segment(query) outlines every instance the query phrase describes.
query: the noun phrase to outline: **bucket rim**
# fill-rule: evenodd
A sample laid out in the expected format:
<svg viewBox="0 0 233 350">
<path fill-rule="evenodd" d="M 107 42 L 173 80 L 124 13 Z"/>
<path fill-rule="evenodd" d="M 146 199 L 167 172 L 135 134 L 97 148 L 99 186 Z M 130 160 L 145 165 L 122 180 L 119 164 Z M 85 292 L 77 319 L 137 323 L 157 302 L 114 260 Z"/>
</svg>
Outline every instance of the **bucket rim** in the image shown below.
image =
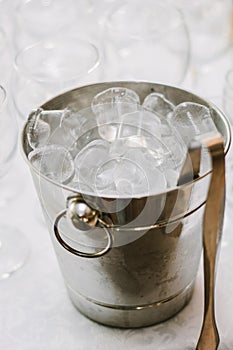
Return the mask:
<svg viewBox="0 0 233 350">
<path fill-rule="evenodd" d="M 208 99 L 203 98 L 187 89 L 183 89 L 179 87 L 160 83 L 156 83 L 148 81 L 138 80 L 123 80 L 119 81 L 113 81 L 99 82 L 91 84 L 83 85 L 73 89 L 71 89 L 55 96 L 44 103 L 39 108 L 44 108 L 50 103 L 56 99 L 67 94 L 77 91 L 83 88 L 89 88 L 97 86 L 105 85 L 109 85 L 109 87 L 118 87 L 127 83 L 130 84 L 134 84 L 138 85 L 143 84 L 148 84 L 155 87 L 158 86 L 170 89 L 175 89 L 181 92 L 189 93 L 195 98 L 201 100 L 207 104 L 213 109 L 217 112 L 225 126 L 227 132 L 224 138 L 224 150 L 225 158 L 230 148 L 231 142 L 231 131 L 230 124 L 227 118 L 220 108 L 215 104 Z M 182 185 L 169 188 L 166 192 L 159 192 L 145 196 L 144 194 L 136 196 L 125 196 L 113 197 L 105 195 L 100 197 L 97 193 L 80 192 L 69 186 L 64 184 L 61 184 L 43 174 L 36 168 L 31 164 L 26 154 L 25 149 L 25 132 L 27 123 L 27 119 L 24 124 L 23 128 L 21 132 L 20 143 L 20 147 L 21 153 L 25 161 L 28 165 L 31 170 L 41 178 L 62 189 L 74 193 L 79 193 L 82 195 L 86 195 L 90 197 L 97 198 L 103 198 L 109 200 L 118 200 L 141 199 L 151 197 L 155 197 L 171 193 L 174 191 L 181 190 L 185 188 L 200 181 L 205 178 L 212 173 L 212 169 L 197 178 Z"/>
</svg>

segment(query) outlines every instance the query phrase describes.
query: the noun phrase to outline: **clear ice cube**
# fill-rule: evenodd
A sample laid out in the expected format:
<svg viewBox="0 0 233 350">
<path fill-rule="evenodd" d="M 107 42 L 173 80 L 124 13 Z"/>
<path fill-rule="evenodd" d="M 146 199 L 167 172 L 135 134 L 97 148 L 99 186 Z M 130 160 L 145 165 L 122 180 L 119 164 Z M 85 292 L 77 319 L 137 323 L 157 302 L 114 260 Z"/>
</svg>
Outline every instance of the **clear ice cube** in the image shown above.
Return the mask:
<svg viewBox="0 0 233 350">
<path fill-rule="evenodd" d="M 216 127 L 211 116 L 210 110 L 205 106 L 195 103 L 189 102 L 185 102 L 178 105 L 174 110 L 171 120 L 172 125 L 177 129 L 180 134 L 186 145 L 197 135 L 199 135 L 213 131 L 217 131 Z"/>
<path fill-rule="evenodd" d="M 211 132 L 218 132 L 211 115 L 210 109 L 200 104 L 189 102 L 185 102 L 178 105 L 175 109 L 171 118 L 171 122 L 180 134 L 183 140 L 187 146 L 192 139 L 203 134 Z M 201 164 L 200 175 L 211 169 L 210 158 L 207 149 L 203 148 L 201 158 Z"/>
<path fill-rule="evenodd" d="M 114 106 L 114 105 L 118 105 L 118 106 L 120 110 L 122 106 L 119 104 L 124 103 L 124 104 L 123 108 L 127 109 L 122 113 L 127 113 L 131 111 L 131 105 L 135 105 L 140 104 L 140 100 L 138 95 L 132 90 L 126 88 L 118 87 L 114 87 L 103 91 L 96 95 L 93 99 L 92 104 L 92 108 L 94 112 L 94 113 L 98 114 L 103 111 L 104 111 L 104 109 L 103 105 L 106 104 Z M 127 105 L 130 110 L 128 112 L 127 107 Z"/>
<path fill-rule="evenodd" d="M 183 103 L 176 107 L 161 94 L 153 93 L 146 97 L 142 107 L 138 96 L 134 91 L 123 88 L 110 88 L 95 96 L 90 107 L 78 111 L 72 110 L 69 106 L 66 110 L 50 111 L 39 110 L 29 119 L 28 130 L 28 140 L 31 147 L 36 149 L 29 154 L 29 159 L 35 167 L 45 175 L 54 180 L 64 184 L 68 184 L 74 191 L 85 193 L 96 193 L 101 196 L 130 197 L 164 192 L 167 188 L 176 186 L 180 169 L 186 154 L 189 141 L 196 135 L 215 129 L 209 109 L 204 106 L 189 102 Z M 35 125 L 40 122 L 42 126 L 39 133 L 35 132 Z"/>
<path fill-rule="evenodd" d="M 138 166 L 128 159 L 122 158 L 114 158 L 102 164 L 102 166 L 98 168 L 96 175 L 96 187 L 98 191 L 104 191 L 106 194 L 110 191 L 116 195 L 114 196 L 125 195 L 130 195 L 144 192 L 148 188 L 145 174 L 143 170 Z"/>
<path fill-rule="evenodd" d="M 98 128 L 99 135 L 105 140 L 111 142 L 115 140 L 117 133 L 117 129 L 116 125 L 109 125 L 103 124 L 105 125 L 99 125 Z"/>
<path fill-rule="evenodd" d="M 174 159 L 176 164 L 176 168 L 179 169 L 183 163 L 187 148 L 182 139 L 177 131 L 170 122 L 170 118 L 172 117 L 173 112 L 175 108 L 175 105 L 165 98 L 164 94 L 156 93 L 150 93 L 145 99 L 143 103 L 144 107 L 154 112 L 161 121 L 161 134 L 163 142 L 167 145 L 169 149 L 173 151 Z"/>
<path fill-rule="evenodd" d="M 47 144 L 50 136 L 50 125 L 46 122 L 41 119 L 41 113 L 42 109 L 38 109 L 36 110 L 31 112 L 29 116 L 26 128 L 26 132 L 29 145 L 34 149 L 40 147 L 41 147 Z"/>
<path fill-rule="evenodd" d="M 147 162 L 144 156 L 145 149 L 130 149 L 124 157 L 113 158 L 102 164 L 102 166 L 98 168 L 96 175 L 96 189 L 101 192 L 102 195 L 110 193 L 115 196 L 129 196 L 146 195 L 149 193 L 156 193 L 161 192 L 166 189 L 166 181 L 165 176 L 157 167 L 151 167 L 150 162 Z"/>
<path fill-rule="evenodd" d="M 111 157 L 125 157 L 131 150 L 141 152 L 144 154 L 144 157 L 151 161 L 154 166 L 159 167 L 163 165 L 165 169 L 168 166 L 175 166 L 175 162 L 171 159 L 173 158 L 172 154 L 166 146 L 159 139 L 155 138 L 148 137 L 144 136 L 133 136 L 125 138 L 118 139 L 114 141 L 111 145 L 110 152 L 109 152 Z"/>
<path fill-rule="evenodd" d="M 71 113 L 72 112 L 67 109 L 63 109 L 65 110 L 55 111 L 49 111 L 49 113 L 48 114 L 46 110 L 44 113 L 44 118 L 49 118 L 51 121 L 52 119 L 53 127 L 51 131 L 50 142 L 48 143 L 53 144 L 61 145 L 63 146 L 70 150 L 73 146 L 76 140 L 76 139 L 73 134 L 74 127 L 73 129 L 70 124 L 69 129 L 68 127 L 63 120 L 67 120 Z"/>
<path fill-rule="evenodd" d="M 150 93 L 145 99 L 143 103 L 143 105 L 144 107 L 153 111 L 161 115 L 162 116 L 169 118 L 173 111 L 175 107 L 175 105 L 167 99 L 166 99 L 164 95 L 159 93 Z"/>
<path fill-rule="evenodd" d="M 97 139 L 90 142 L 76 155 L 75 162 L 75 167 L 77 182 L 84 183 L 91 187 L 93 192 L 103 196 L 105 195 L 118 196 L 142 195 L 151 192 L 160 192 L 166 189 L 167 181 L 162 169 L 169 167 L 173 167 L 172 159 L 168 149 L 162 144 L 161 140 L 151 136 L 147 130 L 144 135 L 135 135 L 135 125 L 133 135 L 128 131 L 122 135 L 126 136 L 118 139 L 110 143 L 102 139 Z M 115 143 L 115 152 L 113 152 L 114 148 L 112 148 Z M 136 127 L 136 131 L 142 131 Z"/>
<path fill-rule="evenodd" d="M 129 149 L 125 156 L 126 160 L 127 158 L 141 169 L 143 169 L 144 175 L 146 178 L 147 186 L 145 187 L 148 193 L 157 193 L 162 192 L 166 189 L 167 185 L 165 174 L 162 169 L 161 165 L 164 163 L 165 159 L 161 159 L 162 161 L 160 164 L 158 161 L 158 155 L 154 153 L 156 150 L 152 153 L 150 149 L 146 148 L 141 148 L 137 149 L 136 148 L 132 149 Z"/>
<path fill-rule="evenodd" d="M 122 116 L 122 122 L 119 127 L 117 137 L 115 141 L 111 143 L 110 150 L 110 154 L 117 156 L 124 156 L 128 149 L 133 148 L 143 148 L 147 157 L 150 154 L 153 159 L 153 163 L 157 166 L 162 165 L 163 169 L 172 168 L 175 170 L 182 166 L 184 157 L 186 152 L 186 147 L 179 135 L 176 132 L 168 123 L 165 118 L 161 118 L 158 114 L 148 111 L 141 107 L 141 110 Z M 164 131 L 166 126 L 166 132 Z"/>
<path fill-rule="evenodd" d="M 138 110 L 128 114 L 122 115 L 120 123 L 117 126 L 117 132 L 115 140 L 111 143 L 110 153 L 115 154 L 122 155 L 127 148 L 128 147 L 147 147 L 148 141 L 150 139 L 161 139 L 161 123 L 158 117 L 153 113 L 144 109 L 144 108 L 138 105 Z"/>
<path fill-rule="evenodd" d="M 65 113 L 69 113 L 67 109 L 61 110 L 49 110 L 41 109 L 41 113 L 40 115 L 41 119 L 49 124 L 51 129 L 51 133 L 53 133 L 56 128 L 61 125 L 60 124 L 61 120 Z"/>
<path fill-rule="evenodd" d="M 113 124 L 121 122 L 121 116 L 131 112 L 136 111 L 140 102 L 139 96 L 133 91 L 129 89 L 125 88 L 116 88 L 118 87 L 108 89 L 100 93 L 95 96 L 92 102 L 92 109 L 96 116 L 97 122 L 99 129 L 99 133 L 102 138 L 110 142 L 114 140 L 117 134 L 117 127 Z"/>
<path fill-rule="evenodd" d="M 161 121 L 155 113 L 146 110 L 142 107 L 138 106 L 138 110 L 133 112 L 122 115 L 122 117 L 119 125 L 117 134 L 117 138 L 121 138 L 136 135 L 141 135 L 145 132 L 150 134 L 151 137 L 156 137 L 161 138 Z"/>
<path fill-rule="evenodd" d="M 63 114 L 62 118 L 61 119 L 60 126 L 64 131 L 64 133 L 69 133 L 74 137 L 72 138 L 76 139 L 79 137 L 85 132 L 84 127 L 87 122 L 91 120 L 93 120 L 93 114 L 91 109 L 90 108 L 86 108 L 81 111 L 77 111 L 67 110 L 67 112 Z"/>
<path fill-rule="evenodd" d="M 97 169 L 101 164 L 109 159 L 109 144 L 106 140 L 98 139 L 90 142 L 76 155 L 74 163 L 75 163 L 75 168 L 76 176 L 79 182 L 86 183 L 93 188 L 95 175 Z"/>
<path fill-rule="evenodd" d="M 172 155 L 174 162 L 174 169 L 180 169 L 183 163 L 187 151 L 187 147 L 180 135 L 177 131 L 171 124 L 166 121 L 168 120 L 164 120 L 162 124 L 161 131 L 162 136 L 161 137 L 163 143 L 167 148 Z"/>
<path fill-rule="evenodd" d="M 49 145 L 37 148 L 29 153 L 28 158 L 32 165 L 41 173 L 51 179 L 62 184 L 66 184 L 71 181 L 74 175 L 74 164 L 73 159 L 71 155 L 67 149 L 59 145 Z"/>
<path fill-rule="evenodd" d="M 167 168 L 165 171 L 165 175 L 167 182 L 167 188 L 169 188 L 176 187 L 177 185 L 180 172 L 171 168 Z"/>
<path fill-rule="evenodd" d="M 30 117 L 27 125 L 28 131 L 28 136 L 29 144 L 37 145 L 36 147 L 41 147 L 46 144 L 51 145 L 55 144 L 64 146 L 68 149 L 72 149 L 75 142 L 75 138 L 72 134 L 73 128 L 69 127 L 69 129 L 63 127 L 62 120 L 68 118 L 71 112 L 67 109 L 61 110 L 50 110 L 38 109 L 38 112 L 33 112 L 31 120 L 30 121 Z"/>
</svg>

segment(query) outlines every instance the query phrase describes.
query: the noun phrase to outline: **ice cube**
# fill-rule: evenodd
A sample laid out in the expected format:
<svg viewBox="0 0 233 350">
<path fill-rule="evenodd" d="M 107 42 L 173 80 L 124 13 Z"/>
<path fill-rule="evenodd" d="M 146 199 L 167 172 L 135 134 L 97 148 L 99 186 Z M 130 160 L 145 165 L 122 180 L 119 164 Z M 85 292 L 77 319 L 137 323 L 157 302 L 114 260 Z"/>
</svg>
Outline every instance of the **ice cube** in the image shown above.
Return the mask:
<svg viewBox="0 0 233 350">
<path fill-rule="evenodd" d="M 167 99 L 166 99 L 164 95 L 159 93 L 150 93 L 145 99 L 143 103 L 143 105 L 144 107 L 153 111 L 160 114 L 162 116 L 169 118 L 171 115 L 175 107 L 176 106 L 172 103 Z"/>
<path fill-rule="evenodd" d="M 213 131 L 218 131 L 213 121 L 209 108 L 200 104 L 189 102 L 185 102 L 180 104 L 175 108 L 173 113 L 171 117 L 171 122 L 173 126 L 177 129 L 180 134 L 186 145 L 197 135 L 199 135 Z"/>
<path fill-rule="evenodd" d="M 92 104 L 92 108 L 95 114 L 99 114 L 100 113 L 105 112 L 104 106 L 102 105 L 106 104 L 110 107 L 118 106 L 120 110 L 122 106 L 124 110 L 121 112 L 125 114 L 131 111 L 132 111 L 132 105 L 137 106 L 135 105 L 140 104 L 140 100 L 138 95 L 132 90 L 126 88 L 118 87 L 114 87 L 103 91 L 96 95 L 93 99 Z M 123 105 L 120 104 L 123 103 Z"/>
<path fill-rule="evenodd" d="M 159 158 L 158 154 L 156 154 L 157 149 L 153 152 L 148 148 L 137 148 L 139 149 L 133 148 L 135 149 L 129 149 L 127 153 L 125 154 L 125 158 L 129 160 L 139 168 L 143 169 L 144 175 L 146 178 L 147 185 L 144 189 L 148 194 L 157 193 L 163 192 L 167 187 L 167 183 L 166 178 L 161 165 L 168 160 L 163 157 Z"/>
<path fill-rule="evenodd" d="M 142 147 L 146 148 L 147 146 L 146 138 L 142 136 L 133 135 L 125 138 L 119 138 L 117 139 L 111 144 L 109 154 L 110 152 L 111 157 L 118 156 L 124 156 L 124 155 L 128 150 L 128 148 Z"/>
<path fill-rule="evenodd" d="M 181 166 L 184 160 L 185 155 L 187 151 L 187 148 L 182 139 L 177 131 L 170 122 L 170 118 L 172 118 L 172 115 L 175 108 L 175 105 L 165 98 L 165 96 L 159 93 L 151 93 L 144 99 L 143 106 L 148 109 L 153 111 L 161 121 L 161 133 L 162 139 L 169 149 L 173 151 L 174 158 L 176 165 L 177 170 Z"/>
<path fill-rule="evenodd" d="M 182 138 L 187 146 L 191 140 L 197 136 L 213 131 L 214 132 L 218 132 L 211 115 L 210 109 L 200 104 L 189 102 L 185 102 L 178 105 L 175 109 L 171 118 L 171 122 L 175 127 L 180 134 Z M 200 175 L 210 170 L 211 166 L 210 159 L 207 149 L 203 148 L 201 158 L 201 164 Z"/>
<path fill-rule="evenodd" d="M 154 113 L 146 110 L 141 106 L 138 111 L 131 113 L 122 116 L 122 122 L 118 128 L 118 132 L 115 141 L 111 143 L 110 150 L 110 155 L 120 156 L 124 156 L 129 148 L 141 148 L 148 149 L 152 157 L 153 155 L 153 162 L 157 165 L 161 165 L 163 162 L 166 168 L 168 164 L 176 169 L 178 164 L 182 164 L 183 155 L 185 155 L 185 144 L 180 145 L 182 141 L 171 129 L 165 118 L 161 118 L 167 123 L 168 130 L 167 134 L 162 134 L 163 130 L 161 127 L 160 117 Z"/>
<path fill-rule="evenodd" d="M 182 165 L 187 151 L 187 147 L 180 135 L 174 127 L 165 120 L 164 120 L 162 124 L 161 131 L 161 139 L 163 143 L 167 148 L 172 155 L 172 157 L 174 161 L 174 169 L 180 169 Z"/>
<path fill-rule="evenodd" d="M 117 126 L 117 134 L 115 139 L 112 143 L 110 149 L 110 153 L 113 154 L 123 155 L 125 150 L 127 150 L 127 147 L 147 147 L 147 140 L 155 138 L 161 138 L 161 123 L 158 117 L 153 113 L 144 109 L 144 108 L 138 105 L 138 110 L 131 113 L 126 114 L 121 116 L 121 122 Z"/>
<path fill-rule="evenodd" d="M 60 126 L 64 131 L 64 133 L 70 133 L 73 137 L 75 140 L 82 135 L 85 131 L 84 125 L 89 121 L 93 120 L 93 114 L 91 108 L 86 108 L 80 111 L 73 111 L 69 110 L 65 113 L 63 115 L 61 119 Z"/>
<path fill-rule="evenodd" d="M 52 145 L 54 144 L 61 145 L 68 149 L 71 149 L 75 142 L 75 138 L 72 134 L 72 128 L 64 128 L 62 124 L 62 120 L 67 118 L 70 114 L 70 111 L 68 109 L 60 110 L 45 110 L 40 108 L 37 112 L 33 112 L 29 118 L 27 125 L 28 133 L 28 141 L 32 148 L 36 148 L 32 146 L 41 147 L 45 145 L 45 144 Z"/>
<path fill-rule="evenodd" d="M 158 187 L 154 186 L 160 186 L 161 191 L 165 190 L 166 188 L 175 187 L 177 183 L 179 172 L 177 169 L 176 159 L 173 150 L 168 149 L 165 144 L 163 144 L 162 140 L 154 139 L 149 139 L 146 148 L 128 148 L 124 155 L 126 158 L 130 159 L 135 163 L 140 164 L 141 167 L 144 167 L 145 172 L 148 178 L 149 189 L 152 189 L 154 193 L 158 193 Z M 154 182 L 154 181 L 158 176 L 158 181 Z M 162 178 L 165 177 L 165 180 Z"/>
<path fill-rule="evenodd" d="M 117 138 L 121 138 L 136 135 L 141 135 L 145 132 L 150 134 L 151 138 L 155 136 L 159 138 L 161 137 L 161 122 L 159 118 L 154 112 L 148 111 L 142 107 L 138 105 L 138 110 L 133 112 L 122 115 L 118 129 Z"/>
<path fill-rule="evenodd" d="M 68 113 L 70 112 L 66 109 L 62 110 L 49 110 L 41 109 L 41 113 L 40 115 L 41 119 L 49 124 L 51 129 L 51 133 L 59 126 L 60 126 L 61 119 L 63 118 L 64 114 Z"/>
<path fill-rule="evenodd" d="M 50 125 L 46 122 L 41 119 L 41 113 L 42 109 L 38 109 L 30 113 L 26 127 L 26 132 L 29 145 L 34 149 L 38 147 L 41 147 L 47 144 L 50 136 Z"/>
<path fill-rule="evenodd" d="M 95 174 L 98 168 L 102 163 L 107 161 L 109 157 L 109 144 L 106 140 L 98 139 L 90 142 L 76 155 L 75 160 L 75 166 L 76 176 L 80 182 L 87 183 L 91 187 L 93 187 Z"/>
<path fill-rule="evenodd" d="M 172 154 L 168 149 L 160 140 L 156 138 L 152 138 L 144 135 L 145 136 L 133 136 L 125 138 L 115 140 L 111 145 L 109 153 L 111 157 L 124 157 L 132 150 L 139 151 L 143 153 L 144 157 L 151 161 L 151 166 L 154 165 L 157 167 L 161 166 L 161 164 L 170 162 L 169 163 L 171 167 L 172 155 Z M 175 168 L 175 162 L 173 162 L 172 164 Z"/>
<path fill-rule="evenodd" d="M 92 102 L 92 109 L 96 116 L 98 127 L 99 125 L 99 133 L 102 138 L 110 142 L 114 140 L 117 133 L 117 129 L 115 123 L 119 123 L 121 120 L 121 116 L 131 112 L 136 111 L 140 102 L 139 96 L 133 91 L 129 89 L 125 88 L 115 87 L 106 90 L 100 93 L 95 96 Z"/>
<path fill-rule="evenodd" d="M 141 193 L 145 191 L 146 192 L 148 188 L 147 183 L 147 179 L 143 170 L 139 166 L 128 159 L 122 158 L 114 158 L 102 164 L 98 169 L 96 176 L 96 187 L 99 192 L 100 189 L 103 195 L 103 191 L 108 195 L 108 191 L 115 192 L 115 196 L 124 195 L 129 195 Z M 131 185 L 126 186 L 131 182 Z"/>
<path fill-rule="evenodd" d="M 177 171 L 171 168 L 169 169 L 170 168 L 164 170 L 164 171 L 167 182 L 167 188 L 169 188 L 176 187 L 177 185 L 178 180 L 179 176 L 180 173 Z"/>
<path fill-rule="evenodd" d="M 133 184 L 129 177 L 127 180 L 126 178 L 120 178 L 115 180 L 115 186 L 117 195 L 130 196 L 131 198 L 134 194 Z"/>
<path fill-rule="evenodd" d="M 59 145 L 47 145 L 49 146 L 44 146 L 40 148 L 37 148 L 29 153 L 28 158 L 32 165 L 42 174 L 55 181 L 59 183 L 66 184 L 71 181 L 74 175 L 74 164 L 73 159 L 71 155 L 67 149 Z"/>
<path fill-rule="evenodd" d="M 109 125 L 103 124 L 105 125 L 100 125 L 98 126 L 98 130 L 99 134 L 102 138 L 103 139 L 108 141 L 111 142 L 114 140 L 115 140 L 117 133 L 117 129 L 116 125 Z"/>
<path fill-rule="evenodd" d="M 97 192 L 102 191 L 106 194 L 108 194 L 108 192 L 116 194 L 116 188 L 114 180 L 115 174 L 116 169 L 120 159 L 116 159 L 112 158 L 114 159 L 109 159 L 98 166 L 95 170 L 96 170 L 94 174 L 93 180 L 95 187 L 97 190 Z"/>
<path fill-rule="evenodd" d="M 76 140 L 72 133 L 73 129 L 73 128 L 69 127 L 69 128 L 64 126 L 63 120 L 65 120 L 69 118 L 71 112 L 67 109 L 63 109 L 65 110 L 55 111 L 45 111 L 44 114 L 44 118 L 49 118 L 53 126 L 51 132 L 50 141 L 49 139 L 49 144 L 54 144 L 61 145 L 68 149 L 68 150 L 72 149 L 73 146 Z"/>
<path fill-rule="evenodd" d="M 99 192 L 100 190 L 102 195 L 110 193 L 115 196 L 131 196 L 146 195 L 149 193 L 157 193 L 166 189 L 166 179 L 163 173 L 154 165 L 151 166 L 151 157 L 150 160 L 145 157 L 146 150 L 138 148 L 139 149 L 131 149 L 126 153 L 124 157 L 115 157 L 104 163 L 98 168 L 96 175 L 96 187 Z"/>
<path fill-rule="evenodd" d="M 137 147 L 141 145 L 141 147 L 147 147 L 151 150 L 155 151 L 159 160 L 161 156 L 168 159 L 172 155 L 174 162 L 174 169 L 178 169 L 182 166 L 187 147 L 174 127 L 169 123 L 165 117 L 139 106 L 137 111 L 123 115 L 122 117 L 122 121 L 118 129 L 116 140 L 112 143 L 110 152 L 118 155 L 123 154 L 122 144 L 125 147 Z M 154 156 L 156 159 L 156 154 Z"/>
</svg>

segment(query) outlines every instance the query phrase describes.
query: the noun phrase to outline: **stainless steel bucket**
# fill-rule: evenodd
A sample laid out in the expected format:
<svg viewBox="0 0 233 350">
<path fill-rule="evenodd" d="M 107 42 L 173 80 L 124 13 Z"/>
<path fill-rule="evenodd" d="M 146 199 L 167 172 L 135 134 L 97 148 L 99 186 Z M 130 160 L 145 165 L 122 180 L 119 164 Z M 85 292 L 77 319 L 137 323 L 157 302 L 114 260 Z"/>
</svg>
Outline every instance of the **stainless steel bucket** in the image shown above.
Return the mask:
<svg viewBox="0 0 233 350">
<path fill-rule="evenodd" d="M 22 136 L 23 151 L 31 171 L 34 182 L 42 207 L 69 295 L 75 306 L 85 315 L 98 322 L 108 325 L 120 327 L 138 327 L 150 325 L 166 320 L 175 314 L 187 304 L 191 297 L 202 250 L 202 222 L 211 174 L 206 173 L 189 183 L 160 194 L 137 198 L 102 198 L 89 193 L 77 193 L 67 186 L 58 184 L 38 172 L 26 158 L 30 150 L 24 128 Z M 93 97 L 98 93 L 110 87 L 119 86 L 132 89 L 143 99 L 151 92 L 162 93 L 175 104 L 187 101 L 199 103 L 211 108 L 214 121 L 225 142 L 225 154 L 230 146 L 230 132 L 228 123 L 222 113 L 212 104 L 189 92 L 173 87 L 145 82 L 111 82 L 80 87 L 54 98 L 41 107 L 46 110 L 61 110 L 69 106 L 77 110 L 90 106 Z M 65 217 L 72 217 L 74 223 L 76 218 L 72 210 L 80 205 L 88 216 L 89 223 L 83 222 L 83 230 L 70 225 Z M 86 231 L 88 224 L 94 227 Z"/>
</svg>

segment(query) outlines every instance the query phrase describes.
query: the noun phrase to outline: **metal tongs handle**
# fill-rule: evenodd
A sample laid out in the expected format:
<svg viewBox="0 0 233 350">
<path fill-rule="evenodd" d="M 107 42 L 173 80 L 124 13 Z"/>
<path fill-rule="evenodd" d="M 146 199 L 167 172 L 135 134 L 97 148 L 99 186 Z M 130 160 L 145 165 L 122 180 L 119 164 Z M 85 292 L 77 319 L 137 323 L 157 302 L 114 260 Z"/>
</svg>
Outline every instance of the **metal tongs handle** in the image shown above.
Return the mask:
<svg viewBox="0 0 233 350">
<path fill-rule="evenodd" d="M 199 142 L 208 148 L 212 162 L 212 173 L 204 215 L 203 228 L 204 267 L 204 316 L 201 333 L 197 345 L 197 350 L 213 350 L 217 349 L 220 340 L 215 319 L 215 304 L 214 300 L 215 280 L 215 273 L 216 257 L 220 234 L 223 222 L 223 218 L 225 201 L 225 164 L 223 139 L 221 135 L 216 133 L 203 135 L 199 140 Z"/>
</svg>

